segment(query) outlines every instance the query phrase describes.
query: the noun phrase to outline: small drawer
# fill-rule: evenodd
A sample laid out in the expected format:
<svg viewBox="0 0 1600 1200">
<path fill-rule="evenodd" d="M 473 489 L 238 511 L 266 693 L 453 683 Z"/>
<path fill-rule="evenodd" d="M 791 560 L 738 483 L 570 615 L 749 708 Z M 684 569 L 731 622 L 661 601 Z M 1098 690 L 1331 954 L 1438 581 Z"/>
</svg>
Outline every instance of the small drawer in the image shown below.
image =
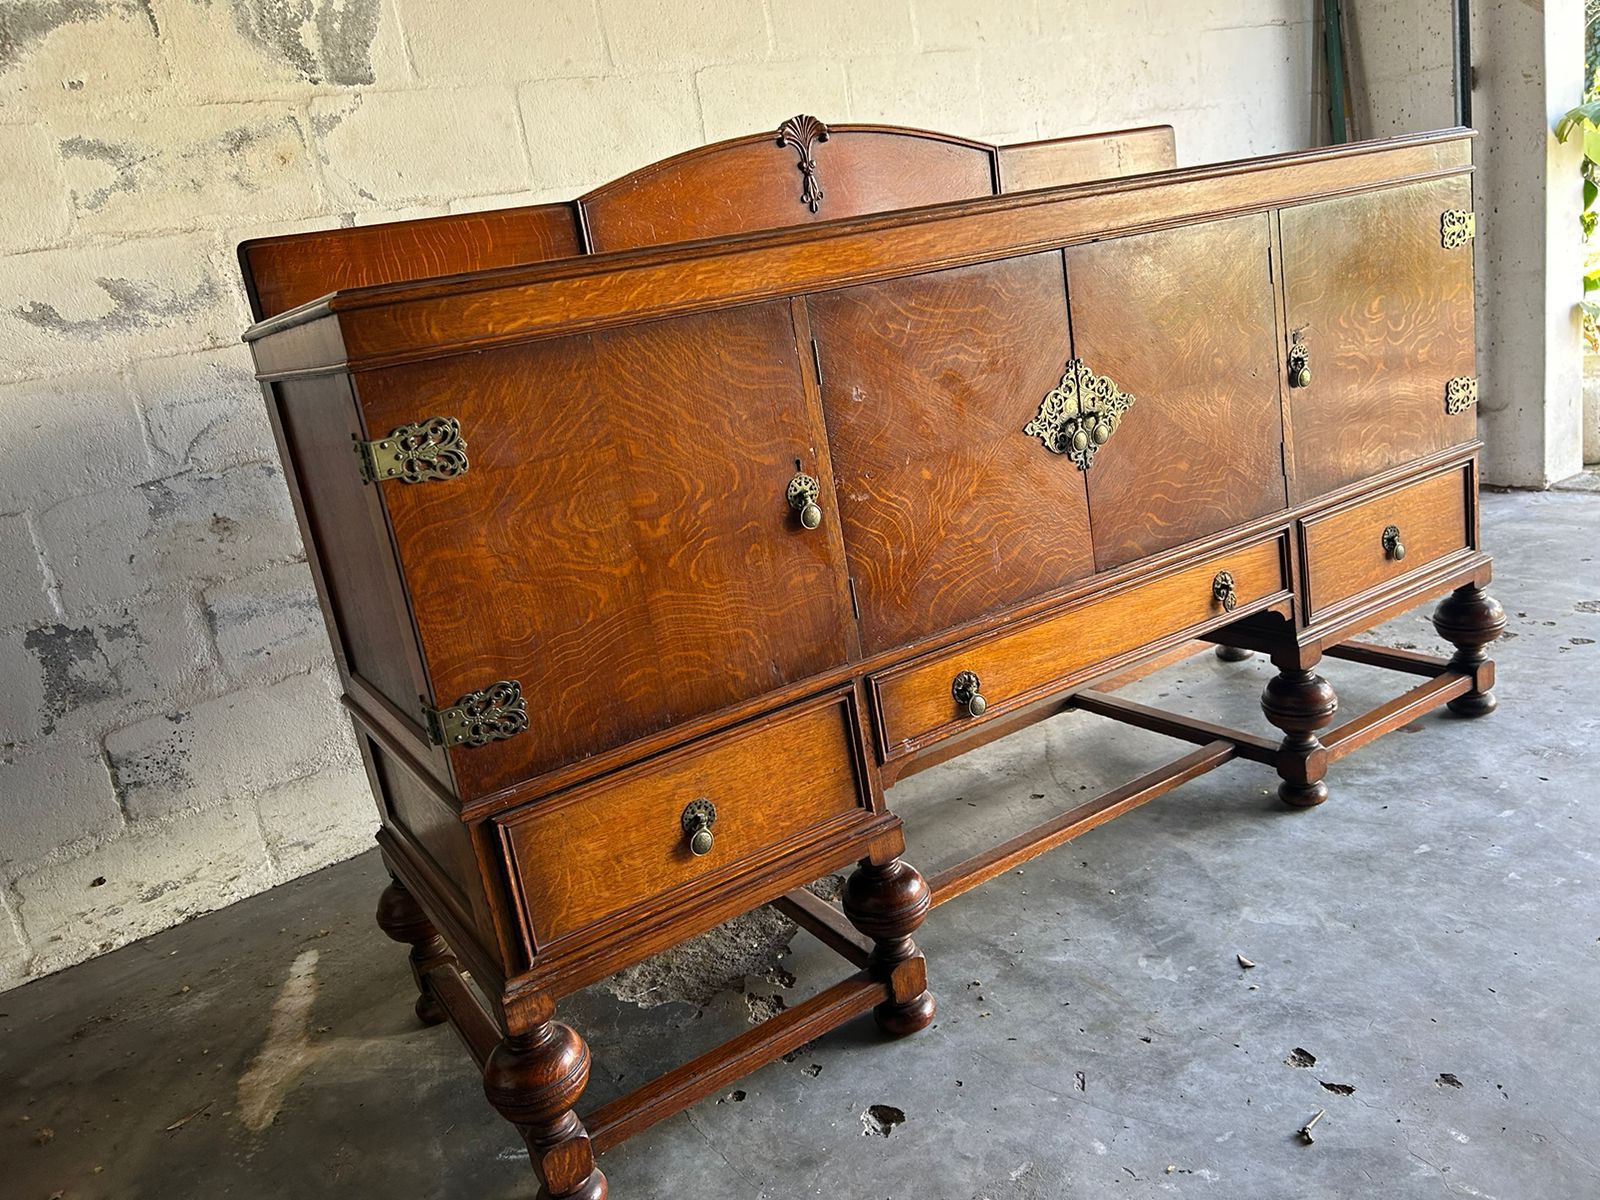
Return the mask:
<svg viewBox="0 0 1600 1200">
<path fill-rule="evenodd" d="M 985 717 L 1019 707 L 1148 646 L 1205 626 L 1222 625 L 1231 610 L 1240 611 L 1287 590 L 1286 559 L 1282 537 L 1274 538 L 1218 554 L 1154 579 L 1139 581 L 1035 621 L 880 674 L 872 680 L 885 758 L 892 758 L 967 727 Z M 1232 580 L 1233 610 L 1225 606 L 1218 584 L 1223 572 Z M 974 706 L 957 682 L 970 684 L 975 675 L 982 701 Z"/>
<path fill-rule="evenodd" d="M 1302 521 L 1307 616 L 1313 621 L 1348 601 L 1469 547 L 1468 500 L 1471 483 L 1466 467 L 1451 469 L 1359 501 L 1343 505 Z"/>
<path fill-rule="evenodd" d="M 846 692 L 811 701 L 699 741 L 600 782 L 541 800 L 499 818 L 500 834 L 514 890 L 519 891 L 524 923 L 534 952 L 560 938 L 705 877 L 769 863 L 791 849 L 799 850 L 852 814 L 866 815 L 868 790 L 859 768 L 853 699 Z M 695 855 L 684 819 L 690 805 L 715 809 L 708 851 Z"/>
</svg>

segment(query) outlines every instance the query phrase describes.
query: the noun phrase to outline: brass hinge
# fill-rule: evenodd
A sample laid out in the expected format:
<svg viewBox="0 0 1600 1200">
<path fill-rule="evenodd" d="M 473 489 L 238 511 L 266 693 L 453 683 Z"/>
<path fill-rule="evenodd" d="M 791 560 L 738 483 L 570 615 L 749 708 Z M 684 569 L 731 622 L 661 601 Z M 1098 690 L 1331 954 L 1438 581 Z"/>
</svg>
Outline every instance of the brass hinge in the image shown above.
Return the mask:
<svg viewBox="0 0 1600 1200">
<path fill-rule="evenodd" d="M 1474 239 L 1476 232 L 1476 214 L 1470 210 L 1450 209 L 1443 212 L 1441 216 L 1441 243 L 1444 249 L 1455 249 Z"/>
<path fill-rule="evenodd" d="M 458 419 L 451 417 L 435 417 L 420 423 L 398 426 L 386 437 L 369 441 L 355 440 L 354 447 L 359 459 L 361 476 L 368 483 L 397 478 L 407 483 L 449 479 L 462 475 L 468 470 L 467 448 Z"/>
<path fill-rule="evenodd" d="M 1459 414 L 1476 405 L 1478 401 L 1478 380 L 1474 377 L 1458 377 L 1447 381 L 1446 388 L 1445 407 L 1447 414 Z"/>
<path fill-rule="evenodd" d="M 494 683 L 484 690 L 468 693 L 450 707 L 439 709 L 424 706 L 423 711 L 430 741 L 441 746 L 481 746 L 493 741 L 504 740 L 526 731 L 528 724 L 526 702 L 521 692 L 519 680 L 508 680 Z"/>
</svg>

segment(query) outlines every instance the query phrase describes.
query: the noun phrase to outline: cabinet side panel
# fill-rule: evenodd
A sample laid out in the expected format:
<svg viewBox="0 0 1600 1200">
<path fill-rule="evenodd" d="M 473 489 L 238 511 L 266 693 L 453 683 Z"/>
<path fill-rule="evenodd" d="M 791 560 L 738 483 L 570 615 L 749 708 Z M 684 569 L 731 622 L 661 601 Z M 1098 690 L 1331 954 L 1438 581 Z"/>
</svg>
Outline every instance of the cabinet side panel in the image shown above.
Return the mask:
<svg viewBox="0 0 1600 1200">
<path fill-rule="evenodd" d="M 359 677 L 416 721 L 419 695 L 426 693 L 414 631 L 392 546 L 376 491 L 361 480 L 351 439 L 363 436 L 355 403 L 346 376 L 325 376 L 274 383 L 272 400 L 287 466 L 297 490 L 302 531 L 325 609 L 335 625 L 331 631 L 345 674 Z"/>
</svg>

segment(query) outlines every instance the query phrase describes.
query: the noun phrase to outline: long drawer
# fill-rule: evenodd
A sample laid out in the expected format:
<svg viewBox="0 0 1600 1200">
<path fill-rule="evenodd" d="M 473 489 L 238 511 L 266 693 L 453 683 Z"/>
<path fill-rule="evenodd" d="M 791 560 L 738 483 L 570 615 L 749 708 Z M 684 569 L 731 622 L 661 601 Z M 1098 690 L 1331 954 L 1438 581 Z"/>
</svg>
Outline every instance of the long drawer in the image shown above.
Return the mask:
<svg viewBox="0 0 1600 1200">
<path fill-rule="evenodd" d="M 1026 703 L 1163 640 L 1225 622 L 1232 610 L 1242 611 L 1288 590 L 1285 545 L 1281 535 L 1220 553 L 1156 578 L 1131 584 L 1043 618 L 881 673 L 872 679 L 882 751 L 889 759 Z M 975 677 L 981 701 L 974 706 L 956 678 L 966 672 Z M 1224 574 L 1231 583 L 1233 606 L 1225 604 Z"/>
<path fill-rule="evenodd" d="M 839 693 L 785 709 L 730 733 L 713 735 L 603 781 L 541 800 L 497 819 L 509 873 L 532 951 L 626 910 L 641 907 L 714 874 L 737 874 L 801 849 L 853 814 L 865 816 L 871 803 L 859 759 L 852 695 Z M 694 814 L 715 811 L 707 845 L 693 846 Z"/>
<path fill-rule="evenodd" d="M 1464 465 L 1386 490 L 1373 497 L 1346 503 L 1302 521 L 1307 615 L 1313 621 L 1366 592 L 1400 580 L 1470 546 L 1468 499 L 1472 482 Z"/>
</svg>

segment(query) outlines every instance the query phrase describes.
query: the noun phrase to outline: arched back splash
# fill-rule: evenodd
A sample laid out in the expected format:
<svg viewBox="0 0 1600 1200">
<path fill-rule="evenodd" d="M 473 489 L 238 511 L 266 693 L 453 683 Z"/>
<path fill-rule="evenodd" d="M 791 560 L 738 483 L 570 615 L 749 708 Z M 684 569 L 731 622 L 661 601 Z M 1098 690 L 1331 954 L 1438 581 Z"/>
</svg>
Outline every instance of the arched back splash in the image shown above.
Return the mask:
<svg viewBox="0 0 1600 1200">
<path fill-rule="evenodd" d="M 690 150 L 633 171 L 573 201 L 259 239 L 241 244 L 238 252 L 255 319 L 276 315 L 340 289 L 408 281 L 575 256 L 742 234 L 947 202 L 1163 170 L 1176 165 L 1172 127 L 1156 126 L 997 147 L 948 134 L 882 125 L 828 125 L 814 116 L 797 115 L 772 132 L 747 135 Z"/>
</svg>

